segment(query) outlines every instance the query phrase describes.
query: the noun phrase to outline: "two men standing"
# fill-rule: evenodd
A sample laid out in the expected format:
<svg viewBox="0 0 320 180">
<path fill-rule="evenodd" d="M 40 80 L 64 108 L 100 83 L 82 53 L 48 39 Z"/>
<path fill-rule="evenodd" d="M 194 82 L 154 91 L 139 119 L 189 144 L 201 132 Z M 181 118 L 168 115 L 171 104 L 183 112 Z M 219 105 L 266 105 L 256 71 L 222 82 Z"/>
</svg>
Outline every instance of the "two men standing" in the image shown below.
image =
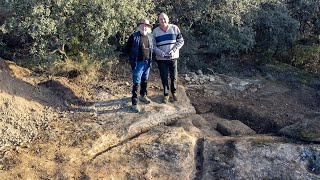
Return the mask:
<svg viewBox="0 0 320 180">
<path fill-rule="evenodd" d="M 180 29 L 175 25 L 169 23 L 169 17 L 164 13 L 159 14 L 159 22 L 160 26 L 154 29 L 152 35 L 148 34 L 151 32 L 151 25 L 149 20 L 143 19 L 139 21 L 139 31 L 132 34 L 129 39 L 126 46 L 126 50 L 129 55 L 132 72 L 133 87 L 132 92 L 132 108 L 134 112 L 141 112 L 137 105 L 138 105 L 138 99 L 137 92 L 140 85 L 140 93 L 141 97 L 140 100 L 146 103 L 150 103 L 151 101 L 147 96 L 147 82 L 152 61 L 152 53 L 155 52 L 164 91 L 163 103 L 168 103 L 170 90 L 174 101 L 177 101 L 177 78 L 178 74 L 177 67 L 177 60 L 179 57 L 179 49 L 183 46 L 184 42 Z M 169 88 L 168 73 L 169 72 L 171 81 Z"/>
</svg>

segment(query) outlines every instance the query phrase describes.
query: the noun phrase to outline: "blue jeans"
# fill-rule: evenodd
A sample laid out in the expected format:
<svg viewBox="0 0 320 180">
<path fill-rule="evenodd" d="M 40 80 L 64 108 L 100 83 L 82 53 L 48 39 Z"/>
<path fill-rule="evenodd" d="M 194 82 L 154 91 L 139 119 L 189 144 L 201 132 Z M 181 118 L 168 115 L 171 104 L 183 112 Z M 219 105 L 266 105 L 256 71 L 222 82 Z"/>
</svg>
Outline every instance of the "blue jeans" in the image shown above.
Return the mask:
<svg viewBox="0 0 320 180">
<path fill-rule="evenodd" d="M 162 83 L 164 90 L 164 96 L 168 96 L 169 94 L 169 89 L 171 92 L 171 93 L 175 93 L 177 88 L 177 78 L 178 74 L 177 65 L 177 59 L 172 59 L 174 60 L 158 60 L 158 66 Z M 170 84 L 170 89 L 169 88 L 168 76 L 168 72 L 169 72 L 171 81 Z"/>
<path fill-rule="evenodd" d="M 137 105 L 138 101 L 138 91 L 140 85 L 140 95 L 142 96 L 147 95 L 147 82 L 151 66 L 151 63 L 148 61 L 138 61 L 136 66 L 135 69 L 132 70 L 132 81 L 133 83 L 132 96 L 131 100 L 133 105 Z"/>
</svg>

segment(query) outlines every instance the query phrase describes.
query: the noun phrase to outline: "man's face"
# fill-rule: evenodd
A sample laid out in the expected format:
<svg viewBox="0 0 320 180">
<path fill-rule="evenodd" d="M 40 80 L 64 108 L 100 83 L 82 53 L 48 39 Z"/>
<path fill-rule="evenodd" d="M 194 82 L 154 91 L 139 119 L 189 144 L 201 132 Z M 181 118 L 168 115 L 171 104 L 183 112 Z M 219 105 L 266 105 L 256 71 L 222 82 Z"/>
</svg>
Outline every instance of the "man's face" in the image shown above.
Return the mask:
<svg viewBox="0 0 320 180">
<path fill-rule="evenodd" d="M 146 34 L 150 31 L 149 30 L 150 27 L 144 24 L 140 24 L 139 26 L 139 30 L 140 32 L 143 36 L 148 35 Z"/>
<path fill-rule="evenodd" d="M 169 22 L 169 20 L 168 16 L 164 14 L 160 14 L 159 18 L 159 22 L 160 26 L 168 26 Z"/>
</svg>

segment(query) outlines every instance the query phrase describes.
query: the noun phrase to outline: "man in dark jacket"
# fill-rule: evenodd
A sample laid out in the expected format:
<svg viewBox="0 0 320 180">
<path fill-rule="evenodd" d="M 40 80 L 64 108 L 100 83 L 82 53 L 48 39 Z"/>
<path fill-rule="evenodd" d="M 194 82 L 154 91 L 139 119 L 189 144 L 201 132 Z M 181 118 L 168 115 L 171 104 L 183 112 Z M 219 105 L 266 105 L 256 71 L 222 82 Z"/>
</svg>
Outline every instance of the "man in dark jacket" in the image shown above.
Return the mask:
<svg viewBox="0 0 320 180">
<path fill-rule="evenodd" d="M 132 73 L 133 88 L 132 89 L 132 110 L 137 113 L 141 111 L 138 106 L 139 99 L 138 98 L 138 90 L 140 85 L 140 100 L 148 104 L 152 102 L 147 96 L 147 82 L 151 66 L 152 60 L 153 47 L 152 36 L 150 35 L 152 26 L 149 20 L 145 19 L 141 19 L 138 24 L 138 31 L 133 33 L 129 38 L 125 49 L 129 56 Z"/>
</svg>

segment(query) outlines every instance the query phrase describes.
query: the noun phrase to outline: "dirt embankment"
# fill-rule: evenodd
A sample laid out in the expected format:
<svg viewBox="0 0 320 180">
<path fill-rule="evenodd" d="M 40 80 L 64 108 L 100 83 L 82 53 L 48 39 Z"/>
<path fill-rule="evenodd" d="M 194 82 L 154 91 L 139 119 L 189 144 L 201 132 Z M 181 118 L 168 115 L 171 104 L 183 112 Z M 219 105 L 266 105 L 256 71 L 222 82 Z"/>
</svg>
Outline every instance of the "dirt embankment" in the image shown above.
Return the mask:
<svg viewBox="0 0 320 180">
<path fill-rule="evenodd" d="M 22 68 L 9 61 L 0 60 L 0 125 L 1 129 L 0 134 L 1 138 L 0 143 L 1 147 L 5 146 L 18 145 L 31 141 L 38 137 L 39 131 L 46 129 L 51 121 L 56 117 L 56 113 L 52 108 L 62 107 L 61 100 L 57 97 L 55 97 L 54 93 L 47 89 L 36 85 L 40 78 L 32 78 L 31 73 L 28 69 Z"/>
</svg>

